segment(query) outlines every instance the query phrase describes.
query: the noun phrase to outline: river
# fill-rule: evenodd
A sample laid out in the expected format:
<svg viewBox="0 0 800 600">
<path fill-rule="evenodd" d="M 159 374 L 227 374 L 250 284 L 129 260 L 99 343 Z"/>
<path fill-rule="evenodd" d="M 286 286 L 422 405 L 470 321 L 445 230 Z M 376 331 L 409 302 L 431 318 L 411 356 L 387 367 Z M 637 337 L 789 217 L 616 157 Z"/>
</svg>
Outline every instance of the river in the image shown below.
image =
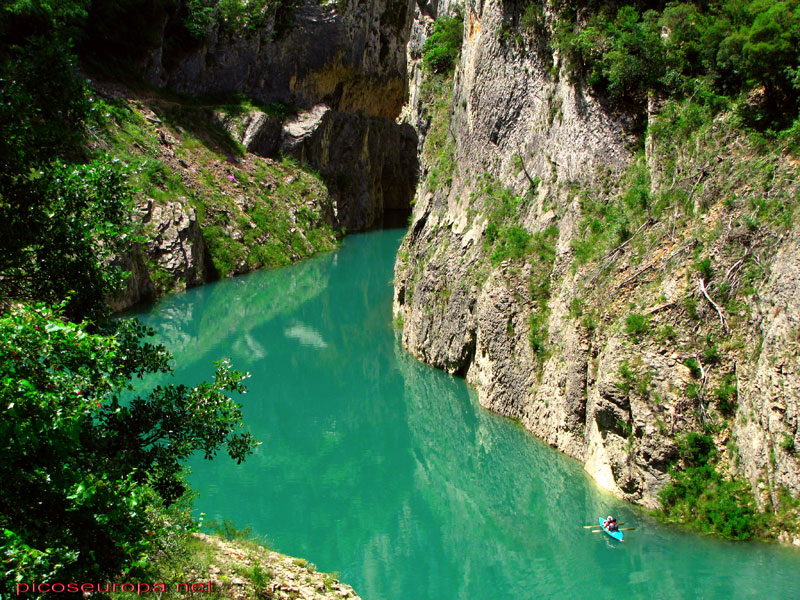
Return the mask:
<svg viewBox="0 0 800 600">
<path fill-rule="evenodd" d="M 138 316 L 157 331 L 159 339 L 173 351 L 179 368 L 173 381 L 190 383 L 212 378 L 213 360 L 230 356 L 236 368 L 249 371 L 248 393 L 241 397 L 247 425 L 262 444 L 246 462 L 238 466 L 222 454 L 216 461 L 192 460 L 190 482 L 199 493 L 194 506 L 210 520 L 229 520 L 266 538 L 274 550 L 308 559 L 324 571 L 335 571 L 366 600 L 506 600 L 592 598 L 679 599 L 797 598 L 800 594 L 800 552 L 766 543 L 730 543 L 655 523 L 640 510 L 599 489 L 577 463 L 538 441 L 513 422 L 481 409 L 466 382 L 418 363 L 403 350 L 391 314 L 393 262 L 403 231 L 387 230 L 348 237 L 337 251 L 291 267 L 226 280 L 166 298 Z M 582 527 L 610 513 L 637 530 L 626 532 L 622 545 Z"/>
</svg>

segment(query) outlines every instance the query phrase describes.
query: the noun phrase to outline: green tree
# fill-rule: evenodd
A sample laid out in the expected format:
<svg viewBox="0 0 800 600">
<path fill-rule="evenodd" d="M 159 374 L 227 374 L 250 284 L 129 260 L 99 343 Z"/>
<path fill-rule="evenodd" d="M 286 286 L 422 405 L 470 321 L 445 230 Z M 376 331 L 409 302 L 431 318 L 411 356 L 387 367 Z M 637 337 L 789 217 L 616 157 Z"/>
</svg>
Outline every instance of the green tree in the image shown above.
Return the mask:
<svg viewBox="0 0 800 600">
<path fill-rule="evenodd" d="M 122 277 L 106 267 L 108 260 L 129 245 L 132 230 L 130 222 L 132 196 L 124 168 L 108 156 L 99 154 L 89 161 L 85 140 L 87 124 L 93 117 L 93 105 L 83 79 L 77 73 L 74 59 L 64 35 L 83 23 L 85 2 L 53 3 L 21 0 L 0 14 L 0 33 L 5 44 L 0 46 L 0 281 L 0 306 L 12 299 L 58 301 L 70 297 L 67 314 L 78 321 L 86 317 L 101 319 L 105 311 L 104 298 L 115 290 Z M 54 30 L 48 38 L 42 37 L 49 26 Z"/>
<path fill-rule="evenodd" d="M 224 361 L 218 364 L 214 381 L 189 388 L 182 385 L 159 386 L 146 395 L 136 394 L 132 380 L 145 374 L 169 372 L 169 355 L 163 347 L 143 342 L 149 332 L 135 321 L 122 321 L 104 333 L 88 333 L 85 326 L 69 322 L 60 312 L 41 305 L 16 307 L 0 318 L 0 480 L 0 529 L 6 533 L 0 545 L 4 572 L 11 581 L 51 580 L 66 581 L 94 581 L 140 567 L 159 540 L 174 532 L 163 519 L 162 506 L 173 504 L 185 492 L 181 463 L 198 450 L 210 459 L 222 447 L 238 462 L 251 452 L 256 444 L 242 428 L 240 408 L 225 392 L 244 392 L 243 376 Z"/>
<path fill-rule="evenodd" d="M 742 49 L 742 58 L 749 77 L 751 81 L 761 83 L 773 90 L 786 90 L 791 87 L 787 67 L 797 64 L 800 47 L 800 3 L 795 1 L 779 2 L 769 2 L 757 1 L 752 4 L 751 9 L 755 16 Z"/>
</svg>

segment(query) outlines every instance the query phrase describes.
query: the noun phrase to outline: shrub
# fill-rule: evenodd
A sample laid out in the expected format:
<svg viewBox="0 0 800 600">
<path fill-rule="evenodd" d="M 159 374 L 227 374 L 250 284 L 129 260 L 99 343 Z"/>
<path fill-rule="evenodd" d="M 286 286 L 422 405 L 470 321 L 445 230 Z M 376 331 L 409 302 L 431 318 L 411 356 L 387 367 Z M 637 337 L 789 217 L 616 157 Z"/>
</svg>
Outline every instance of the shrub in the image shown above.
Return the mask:
<svg viewBox="0 0 800 600">
<path fill-rule="evenodd" d="M 637 313 L 630 313 L 625 320 L 625 330 L 627 334 L 633 337 L 638 341 L 647 332 L 649 325 L 649 318 L 645 315 Z"/>
<path fill-rule="evenodd" d="M 242 374 L 230 369 L 228 362 L 219 362 L 214 382 L 194 386 L 168 385 L 155 388 L 148 394 L 133 396 L 132 377 L 167 372 L 170 356 L 163 347 L 142 342 L 149 332 L 135 321 L 119 321 L 102 333 L 91 333 L 86 326 L 63 321 L 61 311 L 41 306 L 14 308 L 0 319 L 0 398 L 11 400 L 0 424 L 0 503 L 5 536 L 3 552 L 4 570 L 21 580 L 93 581 L 144 565 L 141 558 L 174 533 L 173 526 L 161 518 L 162 510 L 180 498 L 186 489 L 182 476 L 182 462 L 197 451 L 210 459 L 221 446 L 234 458 L 240 462 L 256 445 L 248 433 L 241 432 L 241 409 L 224 392 L 243 392 Z M 132 396 L 125 404 L 119 398 L 124 394 Z"/>
<path fill-rule="evenodd" d="M 800 17 L 797 0 L 768 2 L 761 0 L 706 2 L 593 2 L 585 1 L 572 3 L 560 2 L 554 40 L 574 77 L 583 79 L 597 91 L 610 94 L 613 98 L 631 101 L 643 110 L 646 91 L 655 90 L 673 98 L 692 97 L 694 105 L 705 105 L 712 115 L 731 99 L 746 95 L 750 90 L 759 89 L 763 102 L 741 104 L 745 124 L 763 130 L 779 130 L 790 126 L 797 115 L 800 87 L 797 83 L 798 57 L 797 48 L 800 41 Z M 650 6 L 657 10 L 639 11 Z"/>
<path fill-rule="evenodd" d="M 518 260 L 524 258 L 528 252 L 531 242 L 533 236 L 525 229 L 517 225 L 511 225 L 502 229 L 498 232 L 487 230 L 487 240 L 491 234 L 494 242 L 494 252 L 491 257 L 492 263 L 496 265 L 506 260 Z"/>
<path fill-rule="evenodd" d="M 708 281 L 711 277 L 713 273 L 712 263 L 710 258 L 706 257 L 693 264 L 696 271 L 700 274 L 704 281 Z"/>
<path fill-rule="evenodd" d="M 715 452 L 710 436 L 692 432 L 679 441 L 680 454 L 687 466 L 682 472 L 671 468 L 671 481 L 659 492 L 659 499 L 662 505 L 661 516 L 667 520 L 682 523 L 705 532 L 714 533 L 732 539 L 749 539 L 764 521 L 763 516 L 757 513 L 753 497 L 748 484 L 742 480 L 724 478 L 715 468 L 713 461 Z"/>
<path fill-rule="evenodd" d="M 720 361 L 721 357 L 719 353 L 718 347 L 714 343 L 710 343 L 703 349 L 703 357 L 706 363 L 711 364 L 716 364 Z"/>
<path fill-rule="evenodd" d="M 548 333 L 546 325 L 548 313 L 546 309 L 532 312 L 529 319 L 529 342 L 534 354 L 541 357 L 546 354 L 546 347 Z"/>
<path fill-rule="evenodd" d="M 460 14 L 450 17 L 441 17 L 434 22 L 433 31 L 423 45 L 423 63 L 428 70 L 437 73 L 445 73 L 453 70 L 461 50 L 461 46 L 463 35 L 463 19 Z"/>
<path fill-rule="evenodd" d="M 688 467 L 698 467 L 707 465 L 716 453 L 716 448 L 710 435 L 693 432 L 689 432 L 678 441 L 678 450 L 681 458 Z"/>
<path fill-rule="evenodd" d="M 614 385 L 616 387 L 626 393 L 630 391 L 635 383 L 636 379 L 636 374 L 627 361 L 621 361 L 618 371 L 621 380 Z"/>
<path fill-rule="evenodd" d="M 658 332 L 658 336 L 659 340 L 663 342 L 670 341 L 674 341 L 676 338 L 676 333 L 675 329 L 671 325 L 665 324 L 661 328 Z"/>
<path fill-rule="evenodd" d="M 520 26 L 524 29 L 532 33 L 538 33 L 544 31 L 545 23 L 545 17 L 543 7 L 539 0 L 530 0 L 528 4 L 525 8 L 520 18 Z"/>
<path fill-rule="evenodd" d="M 733 414 L 735 407 L 734 401 L 737 389 L 734 375 L 729 373 L 724 376 L 722 382 L 711 393 L 716 400 L 717 406 L 721 413 L 729 416 Z"/>
</svg>

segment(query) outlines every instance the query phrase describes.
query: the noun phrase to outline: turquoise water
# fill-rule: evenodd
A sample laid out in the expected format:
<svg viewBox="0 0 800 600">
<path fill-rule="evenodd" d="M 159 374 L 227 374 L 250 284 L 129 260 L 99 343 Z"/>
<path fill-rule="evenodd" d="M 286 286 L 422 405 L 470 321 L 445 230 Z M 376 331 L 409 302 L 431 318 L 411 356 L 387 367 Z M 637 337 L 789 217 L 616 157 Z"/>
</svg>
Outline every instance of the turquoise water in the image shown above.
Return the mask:
<svg viewBox="0 0 800 600">
<path fill-rule="evenodd" d="M 210 519 L 229 520 L 266 537 L 275 550 L 309 559 L 323 571 L 336 571 L 366 600 L 446 600 L 618 598 L 757 598 L 800 598 L 800 552 L 762 543 L 734 544 L 686 533 L 654 523 L 636 509 L 599 490 L 576 463 L 534 439 L 514 423 L 482 410 L 465 382 L 422 365 L 402 351 L 391 315 L 393 261 L 402 233 L 398 229 L 348 237 L 339 251 L 289 268 L 223 281 L 165 299 L 142 316 L 177 356 L 177 381 L 194 382 L 213 375 L 212 360 L 230 355 L 236 367 L 253 373 L 243 402 L 246 422 L 263 445 L 241 466 L 221 455 L 215 462 L 193 461 L 191 483 L 200 492 L 195 507 Z M 621 545 L 581 527 L 611 512 L 627 525 L 637 525 Z"/>
</svg>

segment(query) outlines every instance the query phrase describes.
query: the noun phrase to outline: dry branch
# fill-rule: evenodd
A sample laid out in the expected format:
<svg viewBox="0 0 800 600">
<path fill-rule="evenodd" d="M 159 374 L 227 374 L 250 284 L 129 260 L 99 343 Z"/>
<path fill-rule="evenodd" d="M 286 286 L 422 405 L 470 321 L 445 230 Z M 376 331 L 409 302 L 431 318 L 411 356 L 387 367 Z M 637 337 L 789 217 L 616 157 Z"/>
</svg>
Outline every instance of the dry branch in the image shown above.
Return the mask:
<svg viewBox="0 0 800 600">
<path fill-rule="evenodd" d="M 720 308 L 711 298 L 707 292 L 703 278 L 699 278 L 698 281 L 700 290 L 709 303 L 713 306 L 716 311 L 717 312 L 724 330 L 726 332 L 728 331 L 728 327 L 726 323 Z"/>
</svg>

